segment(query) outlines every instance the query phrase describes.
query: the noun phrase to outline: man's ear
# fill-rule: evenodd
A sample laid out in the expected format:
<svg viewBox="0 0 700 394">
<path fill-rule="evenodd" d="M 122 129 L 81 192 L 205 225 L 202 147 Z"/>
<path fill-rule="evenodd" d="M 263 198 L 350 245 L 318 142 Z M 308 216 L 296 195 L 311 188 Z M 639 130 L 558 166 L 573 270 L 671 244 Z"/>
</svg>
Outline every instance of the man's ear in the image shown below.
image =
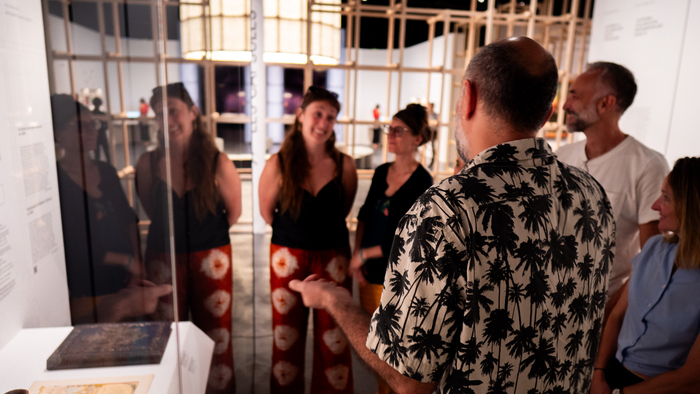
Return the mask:
<svg viewBox="0 0 700 394">
<path fill-rule="evenodd" d="M 197 106 L 195 105 L 194 104 L 191 108 L 191 109 L 193 112 L 196 118 L 200 113 L 200 112 Z"/>
<path fill-rule="evenodd" d="M 598 113 L 602 114 L 612 110 L 616 110 L 617 101 L 615 95 L 609 94 L 601 98 L 597 104 Z"/>
<path fill-rule="evenodd" d="M 468 119 L 472 117 L 476 109 L 477 103 L 477 93 L 476 89 L 474 85 L 469 79 L 465 79 L 463 88 L 464 92 L 462 99 L 462 107 L 463 113 L 466 119 Z"/>
</svg>

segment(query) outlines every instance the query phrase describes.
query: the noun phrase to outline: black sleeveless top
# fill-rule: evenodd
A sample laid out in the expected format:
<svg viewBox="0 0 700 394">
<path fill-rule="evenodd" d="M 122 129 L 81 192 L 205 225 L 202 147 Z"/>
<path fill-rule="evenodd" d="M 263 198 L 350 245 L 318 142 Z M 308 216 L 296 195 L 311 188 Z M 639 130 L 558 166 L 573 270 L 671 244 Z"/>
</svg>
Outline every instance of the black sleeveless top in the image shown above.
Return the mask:
<svg viewBox="0 0 700 394">
<path fill-rule="evenodd" d="M 336 177 L 325 185 L 318 193 L 316 197 L 303 188 L 303 197 L 300 215 L 298 219 L 294 220 L 289 212 L 281 213 L 281 205 L 278 201 L 272 225 L 273 232 L 271 242 L 277 245 L 306 250 L 322 250 L 343 248 L 349 246 L 349 236 L 344 213 L 344 191 L 342 182 L 343 168 L 343 158 L 341 157 Z M 284 173 L 284 166 L 281 154 L 278 153 L 282 173 Z"/>
<path fill-rule="evenodd" d="M 206 250 L 230 244 L 229 231 L 229 225 L 225 208 L 222 201 L 218 202 L 215 214 L 208 211 L 203 220 L 199 220 L 196 213 L 194 197 L 192 190 L 188 191 L 181 197 L 164 182 L 153 169 L 158 165 L 154 161 L 156 155 L 151 152 L 150 157 L 153 180 L 149 194 L 152 211 L 151 223 L 147 239 L 147 248 L 148 252 L 169 253 L 169 239 L 167 201 L 167 193 L 172 193 L 173 214 L 175 249 L 176 253 L 188 253 Z M 218 158 L 218 152 L 214 161 L 214 171 L 216 171 L 216 165 Z"/>
</svg>

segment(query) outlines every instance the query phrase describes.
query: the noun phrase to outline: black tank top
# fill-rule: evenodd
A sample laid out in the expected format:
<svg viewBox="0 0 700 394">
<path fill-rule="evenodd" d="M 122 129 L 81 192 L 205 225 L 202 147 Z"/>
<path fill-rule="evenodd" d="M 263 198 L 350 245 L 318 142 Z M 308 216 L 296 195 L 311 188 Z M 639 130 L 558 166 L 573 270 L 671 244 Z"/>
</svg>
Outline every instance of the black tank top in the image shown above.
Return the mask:
<svg viewBox="0 0 700 394">
<path fill-rule="evenodd" d="M 172 193 L 175 251 L 179 254 L 206 250 L 230 244 L 229 231 L 229 224 L 223 202 L 219 201 L 216 208 L 216 215 L 209 210 L 203 220 L 199 220 L 196 214 L 194 197 L 192 190 L 188 191 L 181 197 L 171 189 L 167 185 L 153 170 L 157 165 L 154 161 L 156 155 L 151 152 L 150 156 L 153 181 L 150 192 L 150 201 L 152 209 L 152 214 L 147 241 L 147 249 L 152 252 L 161 253 L 169 253 L 170 249 L 168 244 L 169 234 L 168 228 L 167 193 Z M 218 156 L 217 152 L 214 163 L 214 172 L 216 171 Z"/>
<path fill-rule="evenodd" d="M 338 175 L 324 186 L 318 193 L 316 197 L 303 188 L 303 198 L 299 218 L 295 221 L 289 212 L 281 213 L 281 205 L 278 201 L 272 225 L 273 232 L 271 242 L 277 245 L 306 250 L 321 250 L 342 248 L 349 246 L 349 238 L 344 211 L 344 193 L 342 181 L 343 168 L 342 170 L 343 159 L 342 156 L 337 171 Z M 284 166 L 281 154 L 278 153 L 282 173 L 284 173 Z"/>
</svg>

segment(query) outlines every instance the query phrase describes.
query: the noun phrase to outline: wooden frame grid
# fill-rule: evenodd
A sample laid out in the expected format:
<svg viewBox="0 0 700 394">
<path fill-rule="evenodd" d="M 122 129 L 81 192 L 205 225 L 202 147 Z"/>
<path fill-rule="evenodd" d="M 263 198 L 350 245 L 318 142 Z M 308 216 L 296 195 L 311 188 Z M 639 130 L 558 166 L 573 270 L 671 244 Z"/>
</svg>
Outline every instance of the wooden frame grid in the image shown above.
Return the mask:
<svg viewBox="0 0 700 394">
<path fill-rule="evenodd" d="M 448 140 L 447 156 L 434 161 L 431 171 L 436 179 L 449 175 L 454 158 L 454 108 L 461 89 L 461 77 L 469 61 L 484 44 L 515 35 L 525 35 L 536 40 L 553 54 L 559 67 L 560 89 L 557 99 L 556 117 L 546 124 L 538 134 L 552 140 L 555 150 L 566 136 L 563 107 L 570 83 L 583 69 L 586 58 L 592 0 L 563 0 L 563 15 L 553 15 L 554 0 L 531 1 L 529 5 L 522 6 L 515 0 L 497 7 L 495 0 L 488 0 L 487 11 L 477 11 L 477 0 L 471 0 L 471 11 L 406 7 L 406 0 L 389 0 L 389 5 L 383 6 L 363 4 L 361 0 L 351 0 L 341 5 L 325 3 L 321 0 L 308 0 L 307 25 L 307 64 L 270 64 L 287 68 L 304 69 L 304 90 L 312 84 L 313 71 L 336 69 L 345 70 L 345 115 L 337 122 L 343 126 L 346 153 L 354 155 L 357 128 L 376 124 L 373 120 L 357 120 L 358 73 L 362 71 L 386 71 L 387 91 L 386 102 L 380 102 L 385 120 L 408 103 L 400 101 L 403 73 L 422 73 L 428 76 L 425 97 L 434 102 L 439 114 L 449 113 L 447 122 L 440 119 L 430 125 L 438 130 L 435 149 L 438 155 L 440 141 Z M 133 197 L 133 159 L 129 150 L 127 124 L 136 121 L 154 121 L 148 118 L 127 119 L 126 115 L 123 64 L 127 62 L 152 64 L 155 70 L 157 84 L 168 83 L 168 64 L 191 63 L 202 67 L 204 76 L 205 108 L 201 109 L 207 129 L 216 135 L 218 123 L 250 124 L 251 118 L 244 114 L 218 114 L 215 110 L 214 67 L 222 65 L 247 66 L 250 62 L 214 61 L 207 57 L 200 60 L 193 60 L 172 56 L 167 51 L 167 20 L 158 17 L 158 7 L 187 5 L 203 7 L 203 30 L 207 51 L 211 50 L 212 35 L 221 33 L 212 31 L 211 14 L 208 0 L 196 1 L 126 0 L 55 0 L 62 3 L 67 47 L 65 52 L 52 49 L 50 33 L 46 32 L 47 51 L 51 94 L 56 92 L 53 63 L 57 61 L 67 61 L 71 92 L 76 93 L 74 63 L 84 61 L 100 61 L 103 66 L 107 115 L 112 130 L 121 130 L 124 140 L 125 168 L 120 169 L 120 175 L 128 179 L 127 193 L 131 202 Z M 97 7 L 101 50 L 99 55 L 74 54 L 68 10 L 69 4 L 79 2 L 112 4 L 115 51 L 110 53 L 106 48 L 105 17 L 103 7 Z M 311 36 L 311 15 L 315 12 L 331 12 L 346 17 L 345 62 L 337 65 L 316 65 L 309 59 L 313 40 L 322 38 Z M 141 4 L 151 6 L 153 35 L 154 56 L 127 56 L 122 50 L 118 7 L 123 4 Z M 388 26 L 386 64 L 370 65 L 360 63 L 361 21 L 363 17 L 387 19 Z M 404 61 L 406 23 L 410 20 L 424 21 L 428 26 L 428 67 L 406 67 Z M 448 57 L 447 39 L 442 50 L 442 65 L 433 65 L 435 33 L 438 22 L 452 38 L 452 58 Z M 429 97 L 434 74 L 440 74 L 440 96 L 434 100 Z M 118 85 L 110 87 L 108 73 L 109 64 L 116 64 Z M 282 118 L 267 118 L 266 122 L 291 124 L 294 117 L 286 116 Z M 110 102 L 110 89 L 118 89 L 118 103 Z M 394 32 L 397 22 L 399 27 L 398 48 L 394 47 Z M 44 20 L 48 20 L 48 0 L 43 0 Z M 372 170 L 359 170 L 362 177 L 371 177 Z M 392 101 L 392 86 L 398 89 L 398 98 Z M 577 12 L 582 4 L 585 17 L 579 18 Z M 386 142 L 382 153 L 383 161 L 387 159 Z M 115 165 L 114 147 L 111 142 L 112 161 Z M 398 51 L 398 62 L 393 62 L 394 51 Z M 426 155 L 422 151 L 421 160 L 425 165 Z M 251 177 L 249 172 L 241 171 L 245 177 Z"/>
</svg>

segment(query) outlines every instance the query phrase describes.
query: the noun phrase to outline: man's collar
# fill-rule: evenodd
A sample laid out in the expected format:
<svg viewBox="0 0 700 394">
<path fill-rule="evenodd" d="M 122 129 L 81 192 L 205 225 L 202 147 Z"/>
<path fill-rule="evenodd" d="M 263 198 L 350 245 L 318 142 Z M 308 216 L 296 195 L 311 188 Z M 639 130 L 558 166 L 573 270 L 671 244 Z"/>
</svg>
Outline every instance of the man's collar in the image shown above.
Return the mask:
<svg viewBox="0 0 700 394">
<path fill-rule="evenodd" d="M 542 138 L 527 138 L 523 139 L 515 140 L 500 144 L 487 149 L 478 154 L 466 167 L 469 168 L 482 164 L 490 163 L 519 162 L 541 158 L 546 158 L 555 155 L 548 143 Z"/>
</svg>

